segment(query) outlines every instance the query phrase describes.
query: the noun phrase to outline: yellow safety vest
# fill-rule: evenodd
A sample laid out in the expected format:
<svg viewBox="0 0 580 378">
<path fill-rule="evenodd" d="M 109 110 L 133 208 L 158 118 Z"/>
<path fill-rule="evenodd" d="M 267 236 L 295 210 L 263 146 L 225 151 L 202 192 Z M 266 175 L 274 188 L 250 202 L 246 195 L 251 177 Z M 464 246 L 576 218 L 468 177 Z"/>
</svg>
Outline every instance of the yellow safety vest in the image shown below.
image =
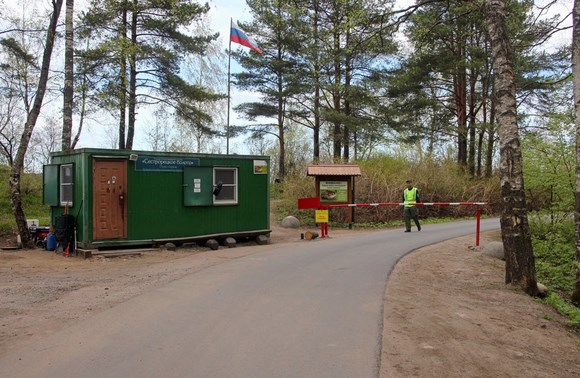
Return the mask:
<svg viewBox="0 0 580 378">
<path fill-rule="evenodd" d="M 417 188 L 414 187 L 411 189 L 406 188 L 404 191 L 404 206 L 407 207 L 412 207 L 415 205 L 413 204 L 409 204 L 410 202 L 415 203 L 416 201 Z"/>
</svg>

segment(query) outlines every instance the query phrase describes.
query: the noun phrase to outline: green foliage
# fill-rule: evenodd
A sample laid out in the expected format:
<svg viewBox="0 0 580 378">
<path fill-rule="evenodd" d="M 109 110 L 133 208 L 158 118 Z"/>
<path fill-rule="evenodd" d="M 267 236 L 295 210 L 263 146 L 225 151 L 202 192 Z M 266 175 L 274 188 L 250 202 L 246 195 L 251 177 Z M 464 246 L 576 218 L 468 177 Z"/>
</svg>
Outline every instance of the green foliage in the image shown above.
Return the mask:
<svg viewBox="0 0 580 378">
<path fill-rule="evenodd" d="M 24 211 L 28 219 L 38 219 L 41 225 L 48 225 L 50 221 L 50 210 L 48 206 L 42 204 L 42 177 L 38 174 L 23 174 L 21 181 L 21 190 L 22 194 Z M 12 210 L 10 198 L 9 184 L 8 183 L 10 168 L 6 166 L 0 166 L 0 236 L 9 236 L 13 235 L 16 229 L 16 225 Z"/>
<path fill-rule="evenodd" d="M 575 257 L 574 224 L 571 219 L 557 223 L 544 222 L 546 220 L 541 218 L 535 219 L 530 216 L 530 229 L 536 263 L 536 268 L 538 281 L 544 284 L 553 290 L 565 293 L 569 296 L 572 292 L 575 281 L 575 273 L 578 267 Z"/>
<path fill-rule="evenodd" d="M 569 114 L 551 114 L 544 129 L 527 133 L 522 139 L 522 152 L 524 164 L 524 172 L 527 200 L 533 210 L 544 209 L 555 216 L 572 214 L 574 210 L 575 198 L 575 150 L 573 130 L 569 125 L 573 123 Z"/>
<path fill-rule="evenodd" d="M 570 324 L 580 330 L 580 310 L 572 305 L 569 299 L 575 284 L 575 274 L 580 267 L 575 257 L 575 227 L 572 219 L 564 219 L 557 222 L 552 221 L 541 214 L 540 216 L 530 216 L 530 229 L 535 257 L 537 280 L 547 286 L 552 291 L 546 301 L 560 312 L 570 318 Z"/>
<path fill-rule="evenodd" d="M 569 326 L 574 329 L 580 331 L 580 309 L 570 304 L 566 301 L 559 295 L 556 293 L 550 293 L 545 301 L 563 315 L 567 316 L 569 319 Z"/>
</svg>

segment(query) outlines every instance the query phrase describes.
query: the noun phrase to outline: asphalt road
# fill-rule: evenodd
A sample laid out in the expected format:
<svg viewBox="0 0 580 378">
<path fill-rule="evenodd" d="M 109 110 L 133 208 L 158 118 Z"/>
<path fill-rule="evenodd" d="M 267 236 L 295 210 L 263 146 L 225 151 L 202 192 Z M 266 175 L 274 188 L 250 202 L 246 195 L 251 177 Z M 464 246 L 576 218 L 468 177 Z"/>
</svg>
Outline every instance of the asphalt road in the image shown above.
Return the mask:
<svg viewBox="0 0 580 378">
<path fill-rule="evenodd" d="M 0 377 L 231 377 L 333 377 L 377 377 L 380 367 L 383 301 L 388 274 L 402 256 L 420 247 L 451 238 L 475 233 L 475 221 L 462 222 L 424 226 L 421 232 L 405 233 L 400 229 L 342 238 L 319 239 L 306 243 L 262 246 L 262 252 L 216 265 L 139 296 L 0 358 Z M 499 228 L 499 220 L 482 220 L 482 231 Z"/>
</svg>

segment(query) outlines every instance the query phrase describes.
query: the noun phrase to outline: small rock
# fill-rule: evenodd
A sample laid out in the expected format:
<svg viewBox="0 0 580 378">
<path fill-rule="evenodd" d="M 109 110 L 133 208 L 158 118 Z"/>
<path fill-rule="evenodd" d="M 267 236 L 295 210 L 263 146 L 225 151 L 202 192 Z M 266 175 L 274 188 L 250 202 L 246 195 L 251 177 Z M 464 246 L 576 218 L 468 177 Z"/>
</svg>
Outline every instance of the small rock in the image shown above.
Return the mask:
<svg viewBox="0 0 580 378">
<path fill-rule="evenodd" d="M 282 227 L 285 228 L 296 228 L 300 227 L 300 222 L 296 217 L 292 216 L 288 216 L 284 218 L 281 224 Z"/>
<path fill-rule="evenodd" d="M 538 296 L 543 297 L 547 296 L 549 290 L 548 289 L 546 286 L 540 283 L 537 283 L 538 292 Z"/>
<path fill-rule="evenodd" d="M 269 237 L 265 235 L 258 235 L 255 239 L 256 243 L 259 245 L 264 245 L 269 244 Z"/>
<path fill-rule="evenodd" d="M 175 244 L 169 242 L 164 245 L 164 248 L 169 251 L 175 251 L 177 247 L 176 246 Z"/>
<path fill-rule="evenodd" d="M 229 248 L 235 248 L 236 246 L 236 241 L 235 239 L 231 237 L 228 237 L 223 240 L 223 245 Z"/>
<path fill-rule="evenodd" d="M 219 243 L 214 239 L 210 239 L 206 241 L 205 246 L 213 250 L 218 250 L 219 248 Z"/>
</svg>

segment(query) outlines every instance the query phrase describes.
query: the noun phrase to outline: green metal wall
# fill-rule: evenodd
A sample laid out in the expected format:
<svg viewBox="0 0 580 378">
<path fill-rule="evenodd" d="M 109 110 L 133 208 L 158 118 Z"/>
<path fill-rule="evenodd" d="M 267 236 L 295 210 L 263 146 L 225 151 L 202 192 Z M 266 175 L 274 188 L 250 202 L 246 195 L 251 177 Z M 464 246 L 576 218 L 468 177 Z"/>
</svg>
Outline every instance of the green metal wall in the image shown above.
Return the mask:
<svg viewBox="0 0 580 378">
<path fill-rule="evenodd" d="M 75 152 L 62 157 L 56 153 L 52 155 L 51 164 L 57 165 L 73 163 L 74 167 L 73 206 L 68 209 L 69 214 L 74 215 L 78 220 L 76 223 L 77 240 L 85 240 L 85 235 L 88 231 L 87 226 L 84 221 L 89 215 L 88 210 L 92 203 L 87 203 L 85 195 L 87 184 L 88 172 L 87 157 L 81 153 Z M 55 218 L 65 212 L 65 208 L 60 206 L 51 206 L 51 223 L 55 224 Z M 46 193 L 47 188 L 43 189 Z M 49 189 L 54 191 L 54 188 Z"/>
<path fill-rule="evenodd" d="M 269 174 L 254 174 L 254 160 L 267 160 L 269 172 L 269 157 L 259 156 L 183 154 L 91 149 L 80 149 L 67 154 L 57 153 L 52 155 L 51 164 L 75 163 L 74 192 L 74 206 L 68 211 L 77 217 L 77 240 L 80 247 L 89 248 L 93 246 L 92 233 L 93 224 L 92 183 L 92 165 L 93 157 L 106 158 L 128 158 L 131 153 L 153 156 L 165 157 L 198 158 L 201 167 L 238 167 L 238 205 L 184 206 L 183 188 L 183 172 L 175 172 L 135 171 L 135 161 L 127 160 L 127 184 L 126 193 L 128 237 L 118 243 L 189 237 L 216 234 L 238 233 L 269 229 Z M 62 207 L 52 207 L 53 220 L 64 211 Z"/>
</svg>

